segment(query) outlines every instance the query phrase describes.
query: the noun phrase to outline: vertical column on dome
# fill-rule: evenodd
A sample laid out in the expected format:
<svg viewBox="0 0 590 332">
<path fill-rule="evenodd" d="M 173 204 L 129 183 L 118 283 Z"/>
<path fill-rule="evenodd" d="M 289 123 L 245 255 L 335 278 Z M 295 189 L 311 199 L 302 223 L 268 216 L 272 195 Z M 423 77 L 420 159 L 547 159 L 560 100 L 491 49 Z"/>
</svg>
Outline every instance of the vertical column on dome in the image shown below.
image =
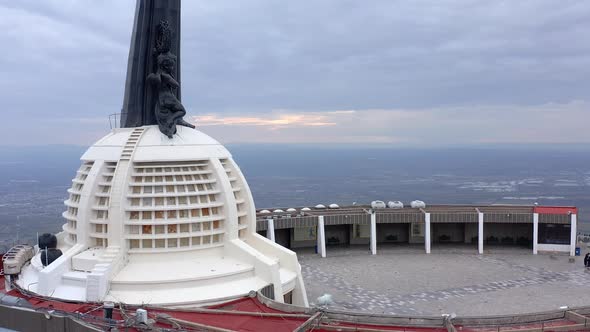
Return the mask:
<svg viewBox="0 0 590 332">
<path fill-rule="evenodd" d="M 570 231 L 570 256 L 575 256 L 575 250 L 577 242 L 577 214 L 574 213 L 570 215 L 570 224 L 571 222 Z"/>
<path fill-rule="evenodd" d="M 539 214 L 537 213 L 533 213 L 533 254 L 535 254 L 535 256 L 538 252 L 538 230 Z"/>
<path fill-rule="evenodd" d="M 120 161 L 117 166 L 113 179 L 113 184 L 111 188 L 111 197 L 108 212 L 109 217 L 108 238 L 109 246 L 127 247 L 122 243 L 122 239 L 124 232 L 124 220 L 126 220 L 126 214 L 124 210 L 126 203 L 127 182 L 123 179 L 127 178 L 129 162 L 128 161 L 122 162 Z"/>
<path fill-rule="evenodd" d="M 241 191 L 246 204 L 244 205 L 247 210 L 248 226 L 248 233 L 255 233 L 256 227 L 256 214 L 254 201 L 248 184 L 238 165 L 234 162 L 232 158 L 228 158 L 228 162 L 230 162 L 233 167 L 234 171 L 234 175 L 238 178 L 239 182 L 242 187 Z"/>
<path fill-rule="evenodd" d="M 225 233 L 224 240 L 225 242 L 239 238 L 238 237 L 239 228 L 238 221 L 238 213 L 236 204 L 236 200 L 234 196 L 232 187 L 225 170 L 219 159 L 215 158 L 211 158 L 210 163 L 212 170 L 217 181 L 216 183 L 220 192 L 220 198 L 223 204 L 225 219 L 224 223 L 225 227 Z"/>
<path fill-rule="evenodd" d="M 79 206 L 84 208 L 78 209 L 78 225 L 77 242 L 88 246 L 95 245 L 90 242 L 90 235 L 92 225 L 90 221 L 93 217 L 94 210 L 91 207 L 97 203 L 92 201 L 95 198 L 94 193 L 98 191 L 98 183 L 101 179 L 101 175 L 104 165 L 104 161 L 98 160 L 93 162 L 93 165 L 88 174 L 82 191 L 80 197 Z"/>
</svg>

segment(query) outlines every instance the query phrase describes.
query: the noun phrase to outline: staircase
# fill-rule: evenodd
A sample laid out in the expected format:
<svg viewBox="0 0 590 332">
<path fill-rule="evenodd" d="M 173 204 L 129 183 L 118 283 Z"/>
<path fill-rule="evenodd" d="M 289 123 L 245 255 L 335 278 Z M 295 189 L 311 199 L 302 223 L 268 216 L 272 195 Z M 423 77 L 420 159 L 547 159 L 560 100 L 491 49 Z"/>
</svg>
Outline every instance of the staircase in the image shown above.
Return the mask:
<svg viewBox="0 0 590 332">
<path fill-rule="evenodd" d="M 86 289 L 88 301 L 101 301 L 109 289 L 109 279 L 112 274 L 120 269 L 123 262 L 123 256 L 118 246 L 108 246 L 104 254 L 100 257 L 99 261 L 88 275 Z"/>
<path fill-rule="evenodd" d="M 123 221 L 125 217 L 125 213 L 122 209 L 121 202 L 125 200 L 127 179 L 129 175 L 130 163 L 134 152 L 146 128 L 139 127 L 133 129 L 126 142 L 123 147 L 119 161 L 115 170 L 111 188 L 111 198 L 109 208 L 109 237 L 108 246 L 96 265 L 88 275 L 86 289 L 87 301 L 101 301 L 108 292 L 110 279 L 115 274 L 121 269 L 124 264 L 124 253 L 121 249 L 122 243 Z"/>
<path fill-rule="evenodd" d="M 132 132 L 128 138 L 123 148 L 120 159 L 121 161 L 125 160 L 128 161 L 130 160 L 133 153 L 141 136 L 145 130 L 145 128 L 141 127 L 137 127 L 139 128 L 134 128 Z"/>
<path fill-rule="evenodd" d="M 121 153 L 120 159 L 115 170 L 111 188 L 111 196 L 109 208 L 109 246 L 117 246 L 118 249 L 122 244 L 120 242 L 123 237 L 123 220 L 125 220 L 125 213 L 122 208 L 121 204 L 125 199 L 130 168 L 130 161 L 142 135 L 146 128 L 139 127 L 133 129 L 125 144 Z"/>
</svg>

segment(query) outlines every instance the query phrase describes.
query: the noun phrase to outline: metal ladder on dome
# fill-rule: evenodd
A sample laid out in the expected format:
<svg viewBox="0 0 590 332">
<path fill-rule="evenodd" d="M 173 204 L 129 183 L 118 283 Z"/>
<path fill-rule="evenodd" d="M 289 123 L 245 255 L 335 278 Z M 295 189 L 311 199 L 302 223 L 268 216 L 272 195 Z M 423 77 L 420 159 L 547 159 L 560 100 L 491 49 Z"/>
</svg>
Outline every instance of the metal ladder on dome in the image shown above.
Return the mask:
<svg viewBox="0 0 590 332">
<path fill-rule="evenodd" d="M 120 159 L 121 161 L 126 160 L 130 160 L 133 153 L 139 141 L 139 139 L 145 130 L 145 128 L 139 127 L 138 128 L 134 128 L 134 129 L 128 138 L 123 148 Z"/>
<path fill-rule="evenodd" d="M 100 263 L 93 268 L 87 280 L 87 301 L 100 301 L 106 294 L 109 288 L 108 284 L 111 275 L 118 272 L 123 263 L 123 255 L 120 245 L 114 245 L 109 240 L 109 244 L 104 255 L 100 258 Z M 138 143 L 146 128 L 139 127 L 133 129 L 124 146 L 112 181 L 111 194 L 111 198 L 109 210 L 120 211 L 121 205 L 121 201 L 125 193 L 125 188 L 128 182 L 126 181 L 130 171 L 129 164 Z M 116 219 L 123 220 L 123 216 L 114 216 L 111 212 L 110 220 Z M 118 233 L 117 238 L 123 235 Z"/>
</svg>

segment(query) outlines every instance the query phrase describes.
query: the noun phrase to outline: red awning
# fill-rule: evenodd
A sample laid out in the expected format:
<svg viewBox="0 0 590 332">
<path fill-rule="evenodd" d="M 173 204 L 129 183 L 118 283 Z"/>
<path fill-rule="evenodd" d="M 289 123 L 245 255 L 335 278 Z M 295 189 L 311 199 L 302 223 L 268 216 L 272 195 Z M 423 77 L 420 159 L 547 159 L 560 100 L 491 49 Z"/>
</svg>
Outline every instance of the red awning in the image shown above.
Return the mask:
<svg viewBox="0 0 590 332">
<path fill-rule="evenodd" d="M 533 210 L 534 213 L 545 214 L 577 214 L 577 208 L 573 206 L 556 207 L 552 206 L 535 206 Z"/>
</svg>

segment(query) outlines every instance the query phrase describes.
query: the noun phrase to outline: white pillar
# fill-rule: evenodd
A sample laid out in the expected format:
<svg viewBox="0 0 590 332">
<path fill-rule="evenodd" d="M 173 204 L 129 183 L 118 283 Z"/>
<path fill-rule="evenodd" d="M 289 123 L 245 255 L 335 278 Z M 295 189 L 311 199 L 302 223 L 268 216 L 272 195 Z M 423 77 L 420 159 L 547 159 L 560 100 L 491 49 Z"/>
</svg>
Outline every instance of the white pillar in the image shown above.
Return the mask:
<svg viewBox="0 0 590 332">
<path fill-rule="evenodd" d="M 538 252 L 538 228 L 539 214 L 537 213 L 533 213 L 533 254 L 535 254 L 535 256 Z"/>
<path fill-rule="evenodd" d="M 480 212 L 478 214 L 478 252 L 479 254 L 483 254 L 484 236 L 484 214 Z"/>
<path fill-rule="evenodd" d="M 577 242 L 577 215 L 575 214 L 571 214 L 571 227 L 570 248 L 570 256 L 575 256 L 575 250 Z"/>
<path fill-rule="evenodd" d="M 372 212 L 370 216 L 370 247 L 371 253 L 372 255 L 376 255 L 377 251 L 377 247 L 376 226 L 376 213 Z"/>
<path fill-rule="evenodd" d="M 318 252 L 324 259 L 326 256 L 326 250 L 325 235 L 324 216 L 318 216 L 318 220 L 317 239 Z"/>
<path fill-rule="evenodd" d="M 424 236 L 425 242 L 425 252 L 428 254 L 432 253 L 431 252 L 431 241 L 430 222 L 430 213 L 425 213 L 425 228 L 424 232 L 425 232 Z"/>
<path fill-rule="evenodd" d="M 321 252 L 320 248 L 321 248 L 320 230 L 319 220 L 319 216 L 318 219 L 318 223 L 316 229 L 316 253 L 320 254 Z"/>
<path fill-rule="evenodd" d="M 12 289 L 12 284 L 11 275 L 5 275 L 5 291 L 11 291 Z"/>
<path fill-rule="evenodd" d="M 266 234 L 268 239 L 274 242 L 276 242 L 275 237 L 274 221 L 271 217 L 270 219 L 267 219 L 267 234 Z"/>
</svg>

